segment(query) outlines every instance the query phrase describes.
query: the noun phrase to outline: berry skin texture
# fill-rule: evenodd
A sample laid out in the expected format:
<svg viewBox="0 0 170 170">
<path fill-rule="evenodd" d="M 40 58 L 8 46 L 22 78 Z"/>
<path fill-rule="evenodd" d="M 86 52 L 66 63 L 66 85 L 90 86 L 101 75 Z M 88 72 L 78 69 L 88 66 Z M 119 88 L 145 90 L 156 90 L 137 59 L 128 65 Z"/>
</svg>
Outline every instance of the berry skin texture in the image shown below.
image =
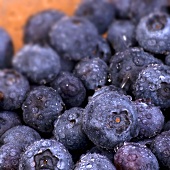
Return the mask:
<svg viewBox="0 0 170 170">
<path fill-rule="evenodd" d="M 170 41 L 169 43 L 170 35 L 170 28 L 169 30 L 170 24 L 170 17 L 168 14 L 161 12 L 154 12 L 156 13 L 151 13 L 141 19 L 136 29 L 136 38 L 140 46 L 144 48 L 146 50 L 153 53 L 160 54 L 165 54 L 170 52 Z"/>
<path fill-rule="evenodd" d="M 73 166 L 73 162 L 70 154 L 67 150 L 60 142 L 53 140 L 47 140 L 42 139 L 33 143 L 33 144 L 29 146 L 21 156 L 21 158 L 19 164 L 19 170 L 36 170 L 40 169 L 47 170 L 45 169 L 54 170 L 52 169 L 59 170 L 72 170 Z"/>
<path fill-rule="evenodd" d="M 56 89 L 62 98 L 63 101 L 67 107 L 76 107 L 80 106 L 85 99 L 86 95 L 86 90 L 83 84 L 80 79 L 73 74 L 68 72 L 60 72 L 56 79 L 53 81 L 52 81 L 50 85 L 55 89 Z"/>
<path fill-rule="evenodd" d="M 61 115 L 59 117 L 54 123 L 54 129 L 53 133 L 55 138 L 60 142 L 69 150 L 84 150 L 87 148 L 89 141 L 82 129 L 82 121 L 83 113 L 84 109 L 76 107 L 70 108 L 72 109 L 67 110 Z"/>
<path fill-rule="evenodd" d="M 21 122 L 21 120 L 18 114 L 14 112 L 8 111 L 0 111 L 0 137 L 9 129 L 15 126 L 23 124 Z"/>
<path fill-rule="evenodd" d="M 168 108 L 170 105 L 170 74 L 169 76 L 170 71 L 170 67 L 166 66 L 167 65 L 151 64 L 140 72 L 138 77 L 135 82 L 133 88 L 133 93 L 135 97 L 135 99 L 147 99 L 151 100 L 151 103 L 162 108 Z"/>
<path fill-rule="evenodd" d="M 3 69 L 1 70 L 0 71 L 0 108 L 4 110 L 12 110 L 20 108 L 26 96 L 26 95 L 30 88 L 28 80 L 21 74 L 15 70 L 13 69 Z"/>
<path fill-rule="evenodd" d="M 119 87 L 123 88 L 127 92 L 132 90 L 132 87 L 140 72 L 141 71 L 150 64 L 162 64 L 162 62 L 148 53 L 143 51 L 143 49 L 135 47 L 134 48 L 130 48 L 124 51 L 120 52 L 118 52 L 111 58 L 110 63 L 109 69 L 110 73 L 111 83 L 116 86 Z"/>
<path fill-rule="evenodd" d="M 115 12 L 114 6 L 109 1 L 105 0 L 83 0 L 78 7 L 75 13 L 76 16 L 83 17 L 87 19 L 93 23 L 96 27 L 98 30 L 99 34 L 102 34 L 106 32 L 109 26 L 114 18 Z"/>
<path fill-rule="evenodd" d="M 117 170 L 159 170 L 159 165 L 157 159 L 150 149 L 149 150 L 146 146 L 138 144 L 139 143 L 126 143 L 121 147 L 120 147 L 114 156 L 114 163 Z"/>
<path fill-rule="evenodd" d="M 40 140 L 41 138 L 38 132 L 28 126 L 22 125 L 17 126 L 13 127 L 5 132 L 0 138 L 0 143 L 1 145 L 10 144 L 10 143 L 14 145 L 18 145 L 19 143 L 19 147 L 23 150 L 22 151 L 31 144 L 35 141 Z"/>
<path fill-rule="evenodd" d="M 91 58 L 93 59 L 89 59 L 83 60 L 77 63 L 74 70 L 74 74 L 81 79 L 85 86 L 88 90 L 94 90 L 105 85 L 107 81 L 108 67 L 106 63 L 102 60 L 98 58 Z"/>
<path fill-rule="evenodd" d="M 8 33 L 2 28 L 0 28 L 0 43 L 1 41 L 0 50 L 0 69 L 9 68 L 12 66 L 12 57 L 14 53 L 13 44 L 12 40 Z"/>
<path fill-rule="evenodd" d="M 108 41 L 109 41 L 112 46 L 112 47 L 116 52 L 121 51 L 122 51 L 129 48 L 130 47 L 134 46 L 136 42 L 135 37 L 135 25 L 129 20 L 117 20 L 113 22 L 109 28 L 107 36 Z"/>
<path fill-rule="evenodd" d="M 159 134 L 163 128 L 164 124 L 164 116 L 159 107 L 153 106 L 155 105 L 148 104 L 145 102 L 140 100 L 136 100 L 138 101 L 133 102 L 135 107 L 136 107 L 138 114 L 138 121 L 139 131 L 138 138 L 142 139 L 149 138 L 153 137 Z"/>
<path fill-rule="evenodd" d="M 60 71 L 61 67 L 60 62 L 60 58 L 56 52 L 49 47 L 48 46 L 32 45 L 28 44 L 30 45 L 26 45 L 14 56 L 13 61 L 13 67 L 27 77 L 31 82 L 43 85 L 53 80 L 57 75 Z"/>
<path fill-rule="evenodd" d="M 114 91 L 110 91 L 112 92 L 106 92 L 99 95 L 93 98 L 93 96 L 85 108 L 83 116 L 83 129 L 86 134 L 91 141 L 97 146 L 103 148 L 110 149 L 114 149 L 115 146 L 120 143 L 126 141 L 128 141 L 134 137 L 138 136 L 137 119 L 137 113 L 134 106 L 133 107 L 132 103 L 128 97 L 124 95 L 120 95 L 116 92 Z"/>
<path fill-rule="evenodd" d="M 52 132 L 53 128 L 53 124 L 54 120 L 56 120 L 60 114 L 62 114 L 64 108 L 64 104 L 60 96 L 57 91 L 50 87 L 43 86 L 39 86 L 34 88 L 28 93 L 27 97 L 22 106 L 23 114 L 23 119 L 25 123 L 31 127 L 32 127 L 38 131 L 46 133 L 51 132 Z"/>
<path fill-rule="evenodd" d="M 153 141 L 151 145 L 151 149 L 154 154 L 155 154 L 161 165 L 163 165 L 166 170 L 166 168 L 170 169 L 170 159 L 169 161 L 170 153 L 170 130 L 168 131 L 162 132 L 161 134 L 157 135 L 155 139 Z"/>
<path fill-rule="evenodd" d="M 10 143 L 6 144 L 0 147 L 0 169 L 3 170 L 18 170 L 19 164 L 20 154 L 21 156 L 22 151 L 20 147 L 19 148 L 19 144 L 17 145 L 11 144 L 13 143 Z"/>
<path fill-rule="evenodd" d="M 64 15 L 62 12 L 56 10 L 50 9 L 49 10 L 45 10 L 37 13 L 31 16 L 30 16 L 25 25 L 24 30 L 24 43 L 35 43 L 44 44 L 49 43 L 49 35 L 48 35 L 50 30 L 53 25 L 61 19 Z"/>
<path fill-rule="evenodd" d="M 96 153 L 88 153 L 86 154 L 81 156 L 80 160 L 79 160 L 75 166 L 74 170 L 100 170 L 98 169 L 103 170 L 116 170 L 116 168 L 115 167 L 107 157 Z"/>
<path fill-rule="evenodd" d="M 95 50 L 99 36 L 97 30 L 93 24 L 89 21 L 83 18 L 74 16 L 72 17 L 64 17 L 52 27 L 52 29 L 50 33 L 50 42 L 54 49 L 59 53 L 61 57 L 71 60 L 78 61 L 82 59 L 91 55 Z"/>
</svg>

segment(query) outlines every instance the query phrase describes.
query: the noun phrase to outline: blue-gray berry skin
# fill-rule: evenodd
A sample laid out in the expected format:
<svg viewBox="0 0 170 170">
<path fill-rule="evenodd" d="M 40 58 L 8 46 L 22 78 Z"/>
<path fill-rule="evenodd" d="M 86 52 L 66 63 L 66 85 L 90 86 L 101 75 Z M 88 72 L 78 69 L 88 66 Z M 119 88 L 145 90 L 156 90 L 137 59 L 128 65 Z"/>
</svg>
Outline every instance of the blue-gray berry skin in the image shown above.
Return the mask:
<svg viewBox="0 0 170 170">
<path fill-rule="evenodd" d="M 13 59 L 13 67 L 20 72 L 26 76 L 31 82 L 43 85 L 44 84 L 48 83 L 54 79 L 60 71 L 61 67 L 60 62 L 60 58 L 56 52 L 49 47 L 48 46 L 44 46 L 28 44 L 28 45 L 23 46 L 23 48 L 18 52 L 16 54 Z"/>
<path fill-rule="evenodd" d="M 82 123 L 83 111 L 85 110 L 79 107 L 74 107 L 70 109 L 65 111 L 54 123 L 54 129 L 53 133 L 56 139 L 60 142 L 69 150 L 86 150 L 88 146 L 89 142 L 89 140 L 86 135 L 82 129 Z"/>
<path fill-rule="evenodd" d="M 148 0 L 150 1 L 144 0 L 129 0 L 131 1 L 129 7 L 129 15 L 132 21 L 136 23 L 138 23 L 141 18 L 151 13 L 152 12 L 158 11 L 162 11 L 163 9 L 163 7 L 168 6 L 167 2 L 169 1 L 165 0 Z"/>
<path fill-rule="evenodd" d="M 132 0 L 111 0 L 112 4 L 114 5 L 116 9 L 116 14 L 115 12 L 116 18 L 125 19 L 129 18 L 130 16 L 129 17 L 129 12 L 131 1 Z"/>
<path fill-rule="evenodd" d="M 135 108 L 130 100 L 127 96 L 118 94 L 118 92 L 113 91 L 111 92 L 106 92 L 99 95 L 91 99 L 85 108 L 83 116 L 83 129 L 86 134 L 91 141 L 97 146 L 108 149 L 114 149 L 114 147 L 118 144 L 122 142 L 131 140 L 132 138 L 137 136 L 138 134 L 137 119 L 137 113 Z"/>
<path fill-rule="evenodd" d="M 9 68 L 12 66 L 12 57 L 14 53 L 14 49 L 12 40 L 9 34 L 2 28 L 0 28 L 0 43 L 1 41 L 0 50 L 0 69 Z"/>
<path fill-rule="evenodd" d="M 115 166 L 113 164 L 106 156 L 95 153 L 88 153 L 86 154 L 81 156 L 80 160 L 79 160 L 75 166 L 74 170 L 100 170 L 98 169 L 103 170 L 116 170 Z"/>
<path fill-rule="evenodd" d="M 49 43 L 49 32 L 52 26 L 61 19 L 64 15 L 63 13 L 57 10 L 52 9 L 48 9 L 39 12 L 29 17 L 24 27 L 24 43 L 35 43 L 44 44 Z"/>
<path fill-rule="evenodd" d="M 170 35 L 170 28 L 169 30 L 170 24 L 170 17 L 168 14 L 161 12 L 153 12 L 155 13 L 150 13 L 150 14 L 142 18 L 139 23 L 136 29 L 136 38 L 140 46 L 144 48 L 144 49 L 153 53 L 160 54 L 165 54 L 170 52 L 170 41 L 169 43 Z"/>
<path fill-rule="evenodd" d="M 0 111 L 0 136 L 1 136 L 9 129 L 15 126 L 20 125 L 22 124 L 21 119 L 17 113 L 9 111 Z"/>
<path fill-rule="evenodd" d="M 96 146 L 92 147 L 87 153 L 92 153 L 90 154 L 94 153 L 99 154 L 105 156 L 112 162 L 113 162 L 115 151 L 113 150 L 104 149 Z"/>
<path fill-rule="evenodd" d="M 50 83 L 51 87 L 52 87 L 57 90 L 61 97 L 62 97 L 63 101 L 68 108 L 72 107 L 76 107 L 81 106 L 86 97 L 86 90 L 82 82 L 78 77 L 71 73 L 67 72 L 60 72 L 56 79 Z"/>
<path fill-rule="evenodd" d="M 111 47 L 110 47 L 109 43 L 105 38 L 101 37 L 99 37 L 97 43 L 95 51 L 91 54 L 91 58 L 96 57 L 101 59 L 107 63 L 109 63 L 110 59 L 112 55 Z"/>
<path fill-rule="evenodd" d="M 161 134 L 157 135 L 157 136 L 153 141 L 151 145 L 151 149 L 152 151 L 156 156 L 161 165 L 163 165 L 166 170 L 166 168 L 170 169 L 170 159 L 169 161 L 170 153 L 170 130 L 168 131 L 162 132 Z"/>
<path fill-rule="evenodd" d="M 61 115 L 64 109 L 64 104 L 60 96 L 57 91 L 50 87 L 43 86 L 39 86 L 34 88 L 28 93 L 27 97 L 22 106 L 23 114 L 23 119 L 26 124 L 31 127 L 32 127 L 38 131 L 46 133 L 52 132 L 53 128 L 53 121 L 57 119 L 59 115 Z"/>
<path fill-rule="evenodd" d="M 3 170 L 18 170 L 19 166 L 19 162 L 20 156 L 22 152 L 21 148 L 20 148 L 19 144 L 17 145 L 12 144 L 14 143 L 7 143 L 9 144 L 4 144 L 4 145 L 0 147 L 0 169 Z"/>
<path fill-rule="evenodd" d="M 41 138 L 38 132 L 28 126 L 23 125 L 19 125 L 14 127 L 13 127 L 6 131 L 0 138 L 0 144 L 2 145 L 6 144 L 11 143 L 14 145 L 20 144 L 19 145 L 22 150 L 23 150 L 28 146 L 33 143 L 33 142 L 41 139 Z"/>
<path fill-rule="evenodd" d="M 159 166 L 158 161 L 154 154 L 152 153 L 150 149 L 149 149 L 144 145 L 143 145 L 136 143 L 126 143 L 121 147 L 119 148 L 114 157 L 114 163 L 117 170 L 125 170 L 129 169 L 142 170 L 159 170 Z"/>
<path fill-rule="evenodd" d="M 145 102 L 140 100 L 136 100 L 138 101 L 133 102 L 135 107 L 136 107 L 138 115 L 138 123 L 139 131 L 138 138 L 144 139 L 145 138 L 150 138 L 155 136 L 159 134 L 163 128 L 164 124 L 164 116 L 159 107 L 153 106 L 155 105 L 148 104 Z"/>
<path fill-rule="evenodd" d="M 122 88 L 126 91 L 131 91 L 132 89 L 132 87 L 140 72 L 141 71 L 150 64 L 159 64 L 163 63 L 152 55 L 146 52 L 141 48 L 135 47 L 131 48 L 124 50 L 126 51 L 118 52 L 111 58 L 110 63 L 110 67 L 109 67 L 111 82 L 114 85 Z"/>
<path fill-rule="evenodd" d="M 0 108 L 4 110 L 12 110 L 20 108 L 23 102 L 26 97 L 26 95 L 30 88 L 28 80 L 21 74 L 15 70 L 13 69 L 4 69 L 0 70 Z"/>
<path fill-rule="evenodd" d="M 122 51 L 129 48 L 130 47 L 134 46 L 136 42 L 135 37 L 135 28 L 136 28 L 132 21 L 128 20 L 117 20 L 113 22 L 109 28 L 107 36 L 107 38 L 110 43 L 112 47 L 116 52 L 121 51 Z"/>
<path fill-rule="evenodd" d="M 41 169 L 46 170 L 46 169 L 51 170 L 72 170 L 73 168 L 73 162 L 70 154 L 64 146 L 59 142 L 55 140 L 47 140 L 42 139 L 42 140 L 37 141 L 32 144 L 28 147 L 27 147 L 25 151 L 21 156 L 21 158 L 19 164 L 19 170 L 37 170 Z"/>
<path fill-rule="evenodd" d="M 53 47 L 60 55 L 62 57 L 66 59 L 77 61 L 89 56 L 93 53 L 96 47 L 99 35 L 98 34 L 97 30 L 93 24 L 89 21 L 84 18 L 80 17 L 72 16 L 74 17 L 64 17 L 52 27 L 52 29 L 50 33 L 50 42 Z"/>
<path fill-rule="evenodd" d="M 162 108 L 168 108 L 170 105 L 170 74 L 169 76 L 170 71 L 170 67 L 166 66 L 167 65 L 151 64 L 140 72 L 133 87 L 133 93 L 136 99 L 150 99 L 152 104 L 153 104 Z"/>
<path fill-rule="evenodd" d="M 75 75 L 81 79 L 85 86 L 88 90 L 94 90 L 105 85 L 107 81 L 108 71 L 108 67 L 107 65 L 102 59 L 98 58 L 94 58 L 90 59 L 86 59 L 79 62 L 77 64 L 75 67 L 74 72 Z"/>
<path fill-rule="evenodd" d="M 102 34 L 106 32 L 109 26 L 113 20 L 115 15 L 115 9 L 113 5 L 112 5 L 110 1 L 104 0 L 83 0 L 78 7 L 75 13 L 76 17 L 77 16 L 83 17 L 87 19 L 95 25 L 98 30 L 99 34 Z"/>
</svg>

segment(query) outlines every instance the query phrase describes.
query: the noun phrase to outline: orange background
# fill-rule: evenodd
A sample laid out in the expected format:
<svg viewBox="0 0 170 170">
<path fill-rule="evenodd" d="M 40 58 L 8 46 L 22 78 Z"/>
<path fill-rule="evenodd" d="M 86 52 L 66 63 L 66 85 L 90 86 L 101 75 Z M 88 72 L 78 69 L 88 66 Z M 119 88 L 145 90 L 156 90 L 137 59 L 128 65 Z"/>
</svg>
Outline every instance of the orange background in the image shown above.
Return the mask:
<svg viewBox="0 0 170 170">
<path fill-rule="evenodd" d="M 75 9 L 81 0 L 0 0 L 0 27 L 1 27 L 5 28 L 12 37 L 16 51 L 22 46 L 22 33 L 23 27 L 27 19 L 30 15 L 35 13 L 44 9 L 50 9 L 48 8 L 56 9 L 60 10 L 64 12 L 68 15 L 72 15 Z"/>
</svg>

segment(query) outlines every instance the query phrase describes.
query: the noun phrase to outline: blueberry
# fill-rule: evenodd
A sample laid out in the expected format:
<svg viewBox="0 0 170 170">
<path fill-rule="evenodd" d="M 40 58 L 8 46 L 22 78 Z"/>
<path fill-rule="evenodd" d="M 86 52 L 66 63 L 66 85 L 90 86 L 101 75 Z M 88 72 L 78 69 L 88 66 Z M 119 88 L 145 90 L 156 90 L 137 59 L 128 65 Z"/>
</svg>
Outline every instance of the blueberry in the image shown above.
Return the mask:
<svg viewBox="0 0 170 170">
<path fill-rule="evenodd" d="M 164 124 L 163 131 L 169 131 L 170 129 L 170 120 L 169 120 Z"/>
<path fill-rule="evenodd" d="M 0 50 L 0 69 L 9 68 L 12 66 L 12 57 L 14 53 L 14 49 L 12 40 L 9 34 L 2 28 L 0 28 L 0 43 L 1 41 Z"/>
<path fill-rule="evenodd" d="M 138 75 L 140 72 L 141 71 L 150 64 L 154 63 L 158 63 L 158 64 L 162 63 L 162 62 L 154 57 L 150 54 L 146 52 L 144 52 L 141 48 L 133 47 L 135 48 L 130 48 L 124 51 L 120 52 L 118 52 L 111 58 L 110 63 L 110 73 L 111 83 L 116 86 L 123 88 L 124 90 L 128 92 L 132 90 L 132 87 L 136 80 Z"/>
<path fill-rule="evenodd" d="M 135 25 L 129 20 L 117 20 L 113 22 L 109 28 L 107 36 L 107 38 L 110 43 L 116 52 L 121 51 L 122 51 L 129 48 L 130 47 L 134 46 L 136 42 L 135 37 Z"/>
<path fill-rule="evenodd" d="M 112 53 L 109 43 L 105 38 L 101 37 L 99 37 L 97 43 L 95 51 L 92 53 L 90 57 L 92 58 L 97 57 L 95 58 L 99 58 L 101 59 L 107 63 L 109 63 L 109 61 L 112 55 Z"/>
<path fill-rule="evenodd" d="M 134 106 L 136 107 L 138 114 L 138 121 L 139 131 L 138 138 L 144 139 L 145 138 L 150 138 L 159 134 L 161 131 L 163 127 L 164 123 L 164 116 L 159 107 L 157 107 L 151 104 L 147 104 L 147 103 L 141 100 L 138 100 L 134 102 Z"/>
<path fill-rule="evenodd" d="M 77 61 L 86 57 L 90 56 L 93 51 L 95 50 L 99 36 L 97 30 L 93 24 L 89 21 L 81 17 L 77 17 L 75 16 L 73 17 L 64 17 L 52 27 L 52 29 L 50 33 L 50 42 L 53 47 L 60 55 L 62 57 L 66 59 Z"/>
<path fill-rule="evenodd" d="M 56 79 L 55 80 L 51 82 L 51 86 L 55 89 L 57 90 L 61 97 L 62 97 L 63 101 L 67 107 L 77 107 L 81 105 L 85 99 L 86 95 L 86 90 L 83 84 L 80 79 L 73 74 L 68 72 L 60 72 Z"/>
<path fill-rule="evenodd" d="M 19 145 L 19 146 L 22 150 L 23 151 L 24 149 L 35 141 L 40 140 L 41 138 L 38 132 L 31 128 L 27 126 L 23 125 L 19 125 L 14 127 L 13 127 L 6 131 L 0 138 L 0 144 L 3 145 L 8 144 Z"/>
<path fill-rule="evenodd" d="M 39 86 L 34 88 L 28 93 L 27 97 L 22 106 L 23 114 L 23 119 L 25 123 L 31 127 L 35 128 L 38 131 L 46 133 L 52 132 L 53 128 L 53 123 L 55 119 L 57 119 L 60 114 L 62 114 L 62 112 L 64 108 L 64 104 L 60 96 L 57 91 L 50 87 L 43 86 Z"/>
<path fill-rule="evenodd" d="M 91 58 L 93 59 L 89 59 L 83 60 L 77 63 L 74 70 L 74 74 L 81 79 L 87 89 L 92 90 L 94 90 L 105 85 L 107 81 L 108 66 L 107 65 L 104 61 L 98 58 Z"/>
<path fill-rule="evenodd" d="M 81 156 L 80 160 L 79 160 L 75 166 L 74 170 L 100 170 L 98 169 L 103 170 L 116 170 L 116 169 L 112 162 L 105 156 L 95 153 L 91 154 L 92 153 L 88 153 L 86 154 Z"/>
<path fill-rule="evenodd" d="M 148 0 L 150 1 L 146 0 L 131 0 L 129 7 L 129 15 L 134 22 L 138 23 L 141 18 L 147 15 L 152 12 L 157 11 L 162 11 L 164 6 L 167 5 L 167 0 Z"/>
<path fill-rule="evenodd" d="M 131 169 L 140 170 L 159 170 L 159 165 L 157 159 L 153 153 L 152 154 L 151 150 L 146 147 L 146 146 L 135 143 L 126 143 L 121 147 L 119 148 L 114 157 L 114 163 L 117 169 L 120 170 L 120 169 L 123 170 Z"/>
<path fill-rule="evenodd" d="M 142 18 L 139 23 L 136 29 L 136 38 L 140 46 L 144 48 L 144 49 L 153 53 L 160 54 L 165 54 L 170 52 L 170 44 L 169 40 L 170 36 L 170 28 L 169 30 L 170 24 L 170 18 L 168 14 L 161 12 L 153 12 L 155 13 L 150 13 L 150 14 Z"/>
<path fill-rule="evenodd" d="M 129 18 L 130 16 L 129 17 L 129 12 L 131 1 L 132 0 L 111 0 L 111 1 L 115 7 L 116 9 L 116 14 L 115 12 L 116 17 L 122 19 L 120 18 L 126 19 L 124 18 Z"/>
<path fill-rule="evenodd" d="M 12 110 L 20 108 L 23 102 L 30 87 L 29 84 L 28 80 L 21 74 L 15 70 L 13 69 L 2 69 L 4 70 L 0 70 L 0 108 L 6 110 Z"/>
<path fill-rule="evenodd" d="M 126 141 L 128 141 L 134 137 L 138 136 L 137 119 L 137 113 L 135 108 L 130 100 L 127 96 L 120 94 L 119 95 L 117 91 L 113 91 L 109 92 L 106 92 L 99 95 L 91 99 L 85 108 L 83 116 L 83 129 L 86 134 L 91 141 L 97 146 L 108 149 L 114 149 L 115 146 L 120 143 Z"/>
<path fill-rule="evenodd" d="M 47 140 L 42 139 L 42 140 L 37 141 L 30 145 L 21 156 L 21 158 L 19 164 L 19 169 L 22 170 L 36 170 L 40 169 L 47 170 L 52 170 L 56 169 L 61 170 L 70 170 L 73 168 L 73 164 L 72 159 L 70 154 L 62 144 L 54 140 Z"/>
<path fill-rule="evenodd" d="M 56 139 L 60 142 L 69 150 L 86 150 L 88 146 L 89 142 L 89 141 L 82 129 L 82 123 L 83 111 L 84 111 L 82 108 L 74 107 L 70 109 L 65 111 L 54 123 L 54 129 L 53 133 Z"/>
<path fill-rule="evenodd" d="M 92 153 L 90 154 L 94 153 L 99 154 L 105 156 L 111 161 L 113 161 L 115 152 L 113 151 L 115 150 L 110 150 L 102 148 L 95 146 L 91 148 L 87 153 Z"/>
<path fill-rule="evenodd" d="M 114 18 L 115 12 L 114 6 L 109 1 L 105 0 L 83 0 L 78 7 L 75 13 L 75 15 L 86 18 L 94 24 L 98 30 L 99 34 L 102 34 L 106 32 L 109 26 Z"/>
<path fill-rule="evenodd" d="M 18 114 L 14 112 L 8 111 L 0 111 L 0 136 L 4 135 L 2 134 L 4 133 L 9 129 L 15 126 L 23 124 L 21 122 L 21 120 Z"/>
<path fill-rule="evenodd" d="M 170 159 L 169 161 L 170 153 L 170 131 L 165 131 L 158 135 L 157 136 L 153 141 L 151 145 L 151 149 L 152 151 L 156 156 L 160 163 L 160 164 L 164 166 L 164 168 L 166 168 L 170 169 Z"/>
<path fill-rule="evenodd" d="M 51 81 L 56 77 L 59 72 L 61 67 L 60 63 L 60 59 L 57 53 L 47 46 L 45 47 L 43 47 L 39 45 L 25 45 L 15 56 L 13 59 L 13 65 L 15 69 L 27 76 L 30 81 L 34 83 L 43 84 L 45 84 Z"/>
<path fill-rule="evenodd" d="M 44 10 L 37 13 L 29 17 L 24 27 L 24 43 L 35 43 L 44 44 L 49 43 L 49 35 L 48 35 L 50 30 L 52 26 L 60 20 L 64 15 L 62 12 L 52 9 L 47 9 L 49 10 Z"/>
<path fill-rule="evenodd" d="M 140 72 L 138 77 L 135 82 L 133 88 L 133 93 L 136 99 L 138 99 L 142 98 L 151 100 L 151 103 L 162 108 L 168 108 L 170 105 L 170 74 L 169 76 L 170 71 L 170 67 L 163 65 L 155 64 L 151 64 Z"/>
<path fill-rule="evenodd" d="M 19 144 L 17 145 L 11 144 L 13 143 L 10 143 L 6 144 L 0 147 L 0 169 L 3 170 L 18 170 L 19 166 L 19 162 L 20 156 L 22 152 L 21 147 L 20 149 Z"/>
</svg>

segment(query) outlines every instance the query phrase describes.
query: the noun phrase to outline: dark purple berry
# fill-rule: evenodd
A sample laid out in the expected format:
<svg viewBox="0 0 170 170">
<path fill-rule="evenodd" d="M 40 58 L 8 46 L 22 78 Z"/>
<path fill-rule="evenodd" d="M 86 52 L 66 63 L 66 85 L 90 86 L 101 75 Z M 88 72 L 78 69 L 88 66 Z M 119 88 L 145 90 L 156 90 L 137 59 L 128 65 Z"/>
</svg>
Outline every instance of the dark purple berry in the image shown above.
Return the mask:
<svg viewBox="0 0 170 170">
<path fill-rule="evenodd" d="M 53 123 L 58 117 L 58 116 L 62 114 L 64 108 L 64 104 L 60 96 L 57 91 L 50 87 L 43 86 L 39 86 L 34 88 L 28 93 L 27 97 L 22 106 L 23 114 L 23 119 L 25 123 L 31 127 L 35 128 L 37 131 L 44 132 L 52 132 L 53 128 Z"/>
</svg>

